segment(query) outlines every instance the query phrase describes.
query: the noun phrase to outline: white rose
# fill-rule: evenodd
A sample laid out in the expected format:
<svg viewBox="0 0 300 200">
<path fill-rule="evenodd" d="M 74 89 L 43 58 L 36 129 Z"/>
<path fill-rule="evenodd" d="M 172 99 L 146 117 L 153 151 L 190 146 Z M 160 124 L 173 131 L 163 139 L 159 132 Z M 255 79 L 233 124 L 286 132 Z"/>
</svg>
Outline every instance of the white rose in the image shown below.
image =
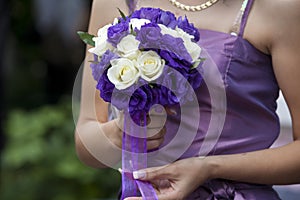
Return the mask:
<svg viewBox="0 0 300 200">
<path fill-rule="evenodd" d="M 134 35 L 128 35 L 123 38 L 122 39 L 117 45 L 117 49 L 120 53 L 121 56 L 127 58 L 132 59 L 136 59 L 140 52 L 138 48 L 140 43 L 138 40 L 136 40 Z"/>
<path fill-rule="evenodd" d="M 94 36 L 93 41 L 95 41 L 95 47 L 89 49 L 88 51 L 91 53 L 93 53 L 101 57 L 108 49 L 113 50 L 114 48 L 108 41 L 107 43 L 107 39 L 102 37 L 95 37 Z"/>
<path fill-rule="evenodd" d="M 129 23 L 129 27 L 132 27 L 134 31 L 135 27 L 136 28 L 139 30 L 140 30 L 142 26 L 146 24 L 151 23 L 151 21 L 147 19 L 142 19 L 132 18 Z"/>
<path fill-rule="evenodd" d="M 161 32 L 163 35 L 168 34 L 176 38 L 180 37 L 180 36 L 177 31 L 167 27 L 165 25 L 159 24 L 158 23 L 159 28 L 160 26 Z"/>
<path fill-rule="evenodd" d="M 108 79 L 114 84 L 116 88 L 120 90 L 128 88 L 136 82 L 140 75 L 139 71 L 136 67 L 134 62 L 126 58 L 121 58 L 117 59 L 111 60 L 111 68 L 108 69 Z"/>
<path fill-rule="evenodd" d="M 180 36 L 183 40 L 184 41 L 184 45 L 186 48 L 192 59 L 192 63 L 196 62 L 199 58 L 200 57 L 201 49 L 199 45 L 192 41 L 192 39 L 195 37 L 185 32 L 181 29 L 177 27 L 176 30 Z"/>
<path fill-rule="evenodd" d="M 199 58 L 200 56 L 201 50 L 200 46 L 196 43 L 191 41 L 192 40 L 188 40 L 184 41 L 184 44 L 186 48 L 192 59 L 192 63 L 196 62 Z"/>
<path fill-rule="evenodd" d="M 187 33 L 183 30 L 180 28 L 176 27 L 176 30 L 179 36 L 180 37 L 184 39 L 185 40 L 189 40 L 194 39 L 194 36 Z"/>
<path fill-rule="evenodd" d="M 139 56 L 137 60 L 137 64 L 139 68 L 141 75 L 142 78 L 148 82 L 156 80 L 162 73 L 165 65 L 165 60 L 161 59 L 161 58 L 156 52 L 152 51 L 148 51 L 146 52 L 142 52 L 140 56 Z"/>
<path fill-rule="evenodd" d="M 93 40 L 94 42 L 95 40 L 95 47 L 92 48 L 88 50 L 91 53 L 93 53 L 99 56 L 102 56 L 108 49 L 113 50 L 114 47 L 108 42 L 107 41 L 107 33 L 108 29 L 111 25 L 112 24 L 108 24 L 98 30 L 98 37 L 94 37 Z"/>
<path fill-rule="evenodd" d="M 164 34 L 168 34 L 176 38 L 181 38 L 183 41 L 186 49 L 190 55 L 192 59 L 192 63 L 196 62 L 199 58 L 201 51 L 201 49 L 199 45 L 191 41 L 195 37 L 187 33 L 181 29 L 177 27 L 176 28 L 175 30 L 174 30 L 163 25 L 159 25 L 159 26 L 161 29 L 161 33 Z"/>
<path fill-rule="evenodd" d="M 108 24 L 99 29 L 97 35 L 99 36 L 97 37 L 102 37 L 107 39 L 107 34 L 108 30 L 112 25 L 113 24 Z"/>
</svg>

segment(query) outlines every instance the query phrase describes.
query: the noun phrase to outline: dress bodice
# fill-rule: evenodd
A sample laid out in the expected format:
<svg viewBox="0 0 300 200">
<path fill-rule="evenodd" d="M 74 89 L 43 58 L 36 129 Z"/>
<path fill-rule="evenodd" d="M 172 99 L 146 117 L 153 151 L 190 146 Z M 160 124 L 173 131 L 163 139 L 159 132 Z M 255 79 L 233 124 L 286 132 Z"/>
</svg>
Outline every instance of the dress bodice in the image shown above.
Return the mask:
<svg viewBox="0 0 300 200">
<path fill-rule="evenodd" d="M 277 138 L 279 134 L 279 121 L 276 111 L 277 106 L 276 102 L 279 92 L 279 88 L 273 71 L 272 60 L 270 55 L 265 54 L 256 48 L 249 42 L 243 38 L 243 33 L 252 4 L 254 0 L 249 0 L 245 8 L 245 11 L 241 19 L 239 31 L 237 35 L 215 31 L 200 29 L 200 39 L 199 44 L 205 51 L 216 67 L 218 72 L 216 76 L 220 75 L 223 86 L 210 86 L 211 82 L 204 82 L 196 92 L 197 99 L 197 110 L 194 105 L 187 105 L 183 108 L 176 108 L 180 115 L 169 117 L 166 125 L 168 131 L 161 152 L 162 156 L 157 159 L 157 153 L 153 154 L 156 164 L 165 164 L 169 162 L 174 158 L 174 154 L 179 153 L 178 158 L 183 158 L 203 155 L 216 155 L 240 153 L 247 152 L 269 148 Z M 190 199 L 235 199 L 280 199 L 270 186 L 255 185 L 224 181 L 215 180 L 207 183 L 191 195 Z M 220 98 L 219 101 L 225 102 L 225 108 L 221 109 L 216 108 L 212 101 L 214 97 L 211 92 L 225 91 L 225 99 Z M 208 129 L 216 129 L 211 131 L 220 132 L 217 139 L 208 135 Z M 203 151 L 203 146 L 205 142 L 211 142 L 209 151 Z M 211 119 L 213 115 L 220 115 L 220 121 Z M 185 146 L 182 152 L 177 150 L 181 145 Z M 179 137 L 173 135 L 179 132 L 183 132 Z M 211 66 L 204 64 L 204 73 L 206 68 Z M 214 77 L 209 77 L 213 83 Z M 224 115 L 224 121 L 221 120 Z M 184 119 L 181 115 L 185 115 Z"/>
</svg>

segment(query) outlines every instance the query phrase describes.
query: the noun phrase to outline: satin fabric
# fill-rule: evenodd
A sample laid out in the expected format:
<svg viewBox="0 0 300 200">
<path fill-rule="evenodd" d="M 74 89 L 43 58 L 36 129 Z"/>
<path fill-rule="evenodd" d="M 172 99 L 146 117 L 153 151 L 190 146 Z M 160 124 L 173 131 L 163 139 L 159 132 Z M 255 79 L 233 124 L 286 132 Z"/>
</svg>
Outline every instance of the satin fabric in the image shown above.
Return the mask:
<svg viewBox="0 0 300 200">
<path fill-rule="evenodd" d="M 199 108 L 195 109 L 194 104 L 188 104 L 183 108 L 174 108 L 179 114 L 176 116 L 169 116 L 166 124 L 167 130 L 164 143 L 160 149 L 169 148 L 158 153 L 163 155 L 157 157 L 149 155 L 150 165 L 154 166 L 167 164 L 178 156 L 177 159 L 181 159 L 203 155 L 220 155 L 242 153 L 265 149 L 269 148 L 277 138 L 280 130 L 279 121 L 276 111 L 277 106 L 276 101 L 279 94 L 279 88 L 273 71 L 272 60 L 270 55 L 265 54 L 256 48 L 243 37 L 244 30 L 247 23 L 247 19 L 254 0 L 249 0 L 245 11 L 241 21 L 240 32 L 236 35 L 216 31 L 199 29 L 200 33 L 200 39 L 199 44 L 209 55 L 216 65 L 221 76 L 226 94 L 226 110 L 220 110 L 216 113 L 212 113 L 213 106 L 208 83 L 203 84 L 196 92 Z M 251 184 L 237 182 L 224 180 L 211 180 L 201 186 L 186 199 L 190 200 L 194 199 L 205 200 L 220 200 L 224 199 L 241 200 L 247 199 L 270 200 L 276 200 L 280 198 L 272 186 Z M 212 115 L 221 115 L 225 113 L 225 120 L 222 126 L 221 134 L 213 148 L 209 152 L 201 151 L 201 147 L 207 135 L 208 130 L 219 126 L 218 122 L 211 122 Z M 173 142 L 175 136 L 174 135 L 182 125 L 188 138 L 196 126 L 197 132 L 191 144 L 179 155 L 174 156 L 177 149 L 180 148 L 180 142 L 186 143 L 184 135 L 177 142 Z M 222 87 L 215 87 L 214 90 L 222 90 Z M 199 114 L 200 111 L 200 120 L 195 120 Z M 182 111 L 186 113 L 184 118 L 182 118 Z"/>
<path fill-rule="evenodd" d="M 186 199 L 188 200 L 275 200 L 280 199 L 274 191 L 271 186 L 265 185 L 251 185 L 242 183 L 238 183 L 224 180 L 214 180 L 206 183 L 200 187 Z"/>
</svg>

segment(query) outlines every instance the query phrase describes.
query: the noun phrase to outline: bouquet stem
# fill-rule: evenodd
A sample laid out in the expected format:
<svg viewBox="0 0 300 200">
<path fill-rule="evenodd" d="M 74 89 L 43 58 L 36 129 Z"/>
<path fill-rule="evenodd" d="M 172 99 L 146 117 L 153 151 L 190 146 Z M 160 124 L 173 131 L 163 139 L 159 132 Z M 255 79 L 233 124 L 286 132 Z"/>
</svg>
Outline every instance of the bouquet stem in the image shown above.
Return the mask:
<svg viewBox="0 0 300 200">
<path fill-rule="evenodd" d="M 132 172 L 138 170 L 147 168 L 147 141 L 146 112 L 143 112 L 141 118 L 141 122 L 143 122 L 142 127 L 138 128 L 131 119 L 129 112 L 124 112 L 124 129 L 123 133 L 122 154 L 122 199 L 127 197 L 138 196 L 142 196 L 144 200 L 157 200 L 156 194 L 151 184 L 147 182 L 136 180 L 133 177 Z"/>
</svg>

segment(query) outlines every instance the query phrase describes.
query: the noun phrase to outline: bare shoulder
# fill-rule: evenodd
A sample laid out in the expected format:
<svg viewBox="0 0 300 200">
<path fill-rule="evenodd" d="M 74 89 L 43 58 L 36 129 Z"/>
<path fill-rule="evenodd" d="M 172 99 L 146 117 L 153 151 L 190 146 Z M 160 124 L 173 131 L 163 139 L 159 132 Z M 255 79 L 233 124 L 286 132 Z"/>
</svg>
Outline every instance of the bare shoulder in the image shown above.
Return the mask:
<svg viewBox="0 0 300 200">
<path fill-rule="evenodd" d="M 254 41 L 260 41 L 259 44 L 264 52 L 270 52 L 272 48 L 280 42 L 284 42 L 286 44 L 299 37 L 300 31 L 300 0 L 256 0 L 251 11 L 249 21 L 250 37 L 254 38 Z"/>
<path fill-rule="evenodd" d="M 264 11 L 272 20 L 273 18 L 273 23 L 280 25 L 291 25 L 288 23 L 299 23 L 300 11 L 300 1 L 298 0 L 260 0 L 258 4 L 261 4 L 262 11 Z"/>
<path fill-rule="evenodd" d="M 260 3 L 262 8 L 265 13 L 266 17 L 266 23 L 270 23 L 271 27 L 270 27 L 274 35 L 281 36 L 278 34 L 285 34 L 289 33 L 289 34 L 296 31 L 300 31 L 300 1 L 298 0 L 260 0 Z"/>
<path fill-rule="evenodd" d="M 119 15 L 118 8 L 122 10 L 124 13 L 128 13 L 128 9 L 127 7 L 126 0 L 108 0 L 110 1 L 104 0 L 93 0 L 92 8 L 91 12 L 90 21 L 90 28 L 89 32 L 93 33 L 95 34 L 99 28 L 109 23 L 112 23 L 114 18 L 118 17 Z"/>
</svg>

